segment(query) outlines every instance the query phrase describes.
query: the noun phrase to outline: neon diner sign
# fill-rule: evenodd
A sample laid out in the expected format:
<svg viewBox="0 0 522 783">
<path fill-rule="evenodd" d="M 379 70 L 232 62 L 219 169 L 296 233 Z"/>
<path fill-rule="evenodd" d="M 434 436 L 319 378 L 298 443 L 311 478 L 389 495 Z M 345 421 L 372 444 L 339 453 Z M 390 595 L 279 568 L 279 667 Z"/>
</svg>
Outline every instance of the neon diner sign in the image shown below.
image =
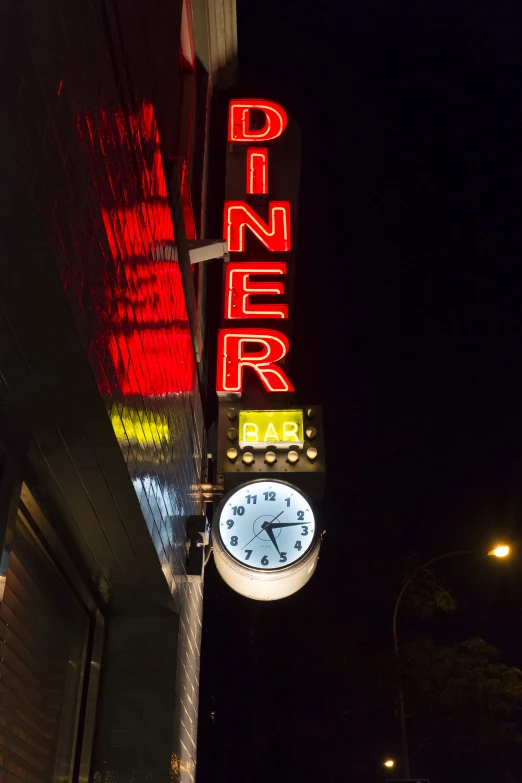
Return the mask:
<svg viewBox="0 0 522 783">
<path fill-rule="evenodd" d="M 269 393 L 293 392 L 294 387 L 279 363 L 288 355 L 289 338 L 279 329 L 237 325 L 237 321 L 268 320 L 279 321 L 288 319 L 288 305 L 283 302 L 259 302 L 262 297 L 283 297 L 285 292 L 284 276 L 287 272 L 287 262 L 281 259 L 261 260 L 245 258 L 246 245 L 252 236 L 263 250 L 263 254 L 288 254 L 292 249 L 290 201 L 269 200 L 269 143 L 280 137 L 286 129 L 288 120 L 285 110 L 278 104 L 268 100 L 238 99 L 229 102 L 228 141 L 235 144 L 246 144 L 245 167 L 245 196 L 266 197 L 266 219 L 245 199 L 225 200 L 223 229 L 229 252 L 234 254 L 234 260 L 226 264 L 223 316 L 226 321 L 236 321 L 232 326 L 220 329 L 218 334 L 217 393 L 221 396 L 231 395 L 240 396 L 244 387 L 244 369 L 248 367 L 255 372 L 265 391 Z M 236 260 L 242 253 L 245 260 Z M 255 121 L 260 117 L 264 118 L 262 123 Z"/>
</svg>

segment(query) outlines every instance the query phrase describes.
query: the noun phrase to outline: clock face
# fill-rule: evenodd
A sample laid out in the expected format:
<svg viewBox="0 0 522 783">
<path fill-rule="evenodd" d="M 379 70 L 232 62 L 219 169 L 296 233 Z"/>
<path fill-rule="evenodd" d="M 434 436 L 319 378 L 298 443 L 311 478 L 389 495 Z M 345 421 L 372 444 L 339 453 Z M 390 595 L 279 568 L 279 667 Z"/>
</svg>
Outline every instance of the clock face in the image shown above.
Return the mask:
<svg viewBox="0 0 522 783">
<path fill-rule="evenodd" d="M 316 540 L 316 524 L 313 511 L 308 500 L 297 488 L 280 481 L 259 480 L 243 485 L 226 499 L 219 515 L 218 529 L 222 545 L 234 559 L 248 567 L 264 570 L 284 569 L 304 557 Z"/>
</svg>

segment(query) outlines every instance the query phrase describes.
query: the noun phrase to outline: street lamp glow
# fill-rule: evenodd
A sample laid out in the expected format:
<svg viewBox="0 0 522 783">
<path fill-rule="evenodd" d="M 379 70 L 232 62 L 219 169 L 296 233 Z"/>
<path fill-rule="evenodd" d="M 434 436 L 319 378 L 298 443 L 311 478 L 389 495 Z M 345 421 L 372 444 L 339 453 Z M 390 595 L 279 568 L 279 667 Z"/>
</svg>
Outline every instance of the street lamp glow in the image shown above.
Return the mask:
<svg viewBox="0 0 522 783">
<path fill-rule="evenodd" d="M 388 760 L 384 761 L 384 766 L 387 768 L 393 768 L 395 764 L 395 763 L 393 759 L 386 759 Z"/>
<path fill-rule="evenodd" d="M 497 557 L 498 558 L 502 558 L 507 557 L 510 553 L 510 547 L 507 545 L 499 545 L 487 553 L 488 555 Z"/>
</svg>

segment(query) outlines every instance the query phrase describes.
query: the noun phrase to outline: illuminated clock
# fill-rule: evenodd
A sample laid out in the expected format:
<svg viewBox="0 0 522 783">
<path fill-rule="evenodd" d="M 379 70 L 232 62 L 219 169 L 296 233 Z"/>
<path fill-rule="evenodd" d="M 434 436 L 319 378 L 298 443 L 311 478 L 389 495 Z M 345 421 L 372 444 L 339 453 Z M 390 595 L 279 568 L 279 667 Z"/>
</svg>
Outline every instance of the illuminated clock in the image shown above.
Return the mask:
<svg viewBox="0 0 522 783">
<path fill-rule="evenodd" d="M 247 483 L 235 489 L 223 498 L 216 511 L 213 522 L 213 550 L 217 569 L 228 585 L 241 594 L 260 600 L 273 600 L 285 597 L 297 591 L 309 580 L 315 569 L 318 559 L 320 543 L 320 531 L 311 502 L 300 489 L 284 481 L 259 479 Z"/>
</svg>

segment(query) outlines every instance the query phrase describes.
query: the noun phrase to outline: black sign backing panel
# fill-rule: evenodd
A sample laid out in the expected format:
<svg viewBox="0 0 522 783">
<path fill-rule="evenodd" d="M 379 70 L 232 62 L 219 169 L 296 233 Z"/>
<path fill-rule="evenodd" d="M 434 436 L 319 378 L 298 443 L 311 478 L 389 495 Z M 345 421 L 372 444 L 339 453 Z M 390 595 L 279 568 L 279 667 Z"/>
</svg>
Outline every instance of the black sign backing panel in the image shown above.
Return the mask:
<svg viewBox="0 0 522 783">
<path fill-rule="evenodd" d="M 321 406 L 296 406 L 264 405 L 265 409 L 287 407 L 303 409 L 305 431 L 312 426 L 315 431 L 313 439 L 305 437 L 303 449 L 299 451 L 299 460 L 294 465 L 287 461 L 287 454 L 290 447 L 276 450 L 277 461 L 273 464 L 267 464 L 264 459 L 265 450 L 252 450 L 254 454 L 254 462 L 247 466 L 242 459 L 243 452 L 250 449 L 241 449 L 239 445 L 238 414 L 234 419 L 229 418 L 229 411 L 234 410 L 238 413 L 240 409 L 247 409 L 251 406 L 237 402 L 220 402 L 218 421 L 218 449 L 217 470 L 218 474 L 223 474 L 226 492 L 252 478 L 272 478 L 291 482 L 308 494 L 314 500 L 322 499 L 324 492 L 326 469 L 322 410 Z M 306 457 L 307 448 L 317 448 L 317 458 L 312 461 Z M 226 456 L 229 448 L 237 449 L 238 457 L 232 461 Z M 234 429 L 237 433 L 236 437 L 229 437 Z"/>
<path fill-rule="evenodd" d="M 252 297 L 252 302 L 280 302 L 288 305 L 289 319 L 257 319 L 227 320 L 222 315 L 221 324 L 223 328 L 239 327 L 244 328 L 272 328 L 283 332 L 290 340 L 289 356 L 279 364 L 286 369 L 291 361 L 292 343 L 292 317 L 293 313 L 297 250 L 297 234 L 301 155 L 301 135 L 298 125 L 292 118 L 288 118 L 288 124 L 282 135 L 275 140 L 264 143 L 227 143 L 225 199 L 245 201 L 266 222 L 268 218 L 268 206 L 270 201 L 288 201 L 290 205 L 291 250 L 287 252 L 270 252 L 247 228 L 245 232 L 245 250 L 240 253 L 230 253 L 230 261 L 238 262 L 266 261 L 270 262 L 283 261 L 287 266 L 287 273 L 284 279 L 285 295 L 278 297 Z M 247 149 L 254 147 L 266 148 L 268 152 L 268 195 L 250 195 L 246 193 L 247 163 Z M 262 386 L 255 372 L 246 372 L 244 378 L 244 392 L 252 401 L 256 394 L 250 389 Z M 288 395 L 270 395 L 269 399 L 273 397 L 278 400 L 287 399 Z M 258 279 L 273 281 L 274 277 L 266 276 Z"/>
</svg>

